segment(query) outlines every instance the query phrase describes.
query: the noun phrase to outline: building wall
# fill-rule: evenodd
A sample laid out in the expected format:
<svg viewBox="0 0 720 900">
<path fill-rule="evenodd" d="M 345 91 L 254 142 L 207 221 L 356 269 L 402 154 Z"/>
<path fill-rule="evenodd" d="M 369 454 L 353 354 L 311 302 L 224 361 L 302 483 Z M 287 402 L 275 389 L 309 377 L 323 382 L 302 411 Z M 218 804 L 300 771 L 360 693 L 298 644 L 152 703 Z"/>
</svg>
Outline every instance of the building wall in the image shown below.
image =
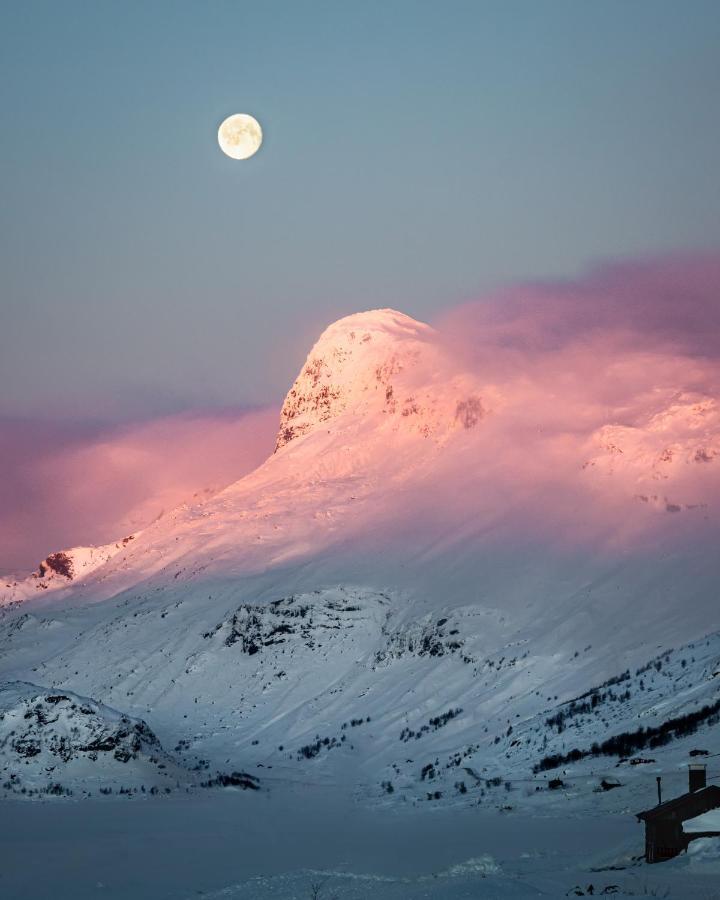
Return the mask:
<svg viewBox="0 0 720 900">
<path fill-rule="evenodd" d="M 668 816 L 646 823 L 646 861 L 650 863 L 659 862 L 676 856 L 686 848 L 686 839 L 682 832 L 681 821 L 677 815 L 669 814 Z"/>
</svg>

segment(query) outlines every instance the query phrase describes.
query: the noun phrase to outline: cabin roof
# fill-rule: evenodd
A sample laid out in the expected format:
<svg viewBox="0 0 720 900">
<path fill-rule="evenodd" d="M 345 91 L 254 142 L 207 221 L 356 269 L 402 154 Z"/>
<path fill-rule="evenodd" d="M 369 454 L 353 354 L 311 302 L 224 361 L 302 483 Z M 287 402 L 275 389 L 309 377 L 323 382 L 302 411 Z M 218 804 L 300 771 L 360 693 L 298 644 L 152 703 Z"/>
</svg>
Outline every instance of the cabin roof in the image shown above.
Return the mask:
<svg viewBox="0 0 720 900">
<path fill-rule="evenodd" d="M 654 818 L 683 807 L 687 806 L 689 810 L 697 805 L 695 801 L 701 799 L 708 804 L 707 808 L 720 807 L 720 786 L 711 785 L 696 791 L 686 793 L 656 806 L 646 811 L 635 814 L 639 820 L 646 820 Z M 697 815 L 696 809 L 691 810 Z"/>
<path fill-rule="evenodd" d="M 697 816 L 683 822 L 683 831 L 686 833 L 715 833 L 720 834 L 720 808 L 716 808 Z"/>
</svg>

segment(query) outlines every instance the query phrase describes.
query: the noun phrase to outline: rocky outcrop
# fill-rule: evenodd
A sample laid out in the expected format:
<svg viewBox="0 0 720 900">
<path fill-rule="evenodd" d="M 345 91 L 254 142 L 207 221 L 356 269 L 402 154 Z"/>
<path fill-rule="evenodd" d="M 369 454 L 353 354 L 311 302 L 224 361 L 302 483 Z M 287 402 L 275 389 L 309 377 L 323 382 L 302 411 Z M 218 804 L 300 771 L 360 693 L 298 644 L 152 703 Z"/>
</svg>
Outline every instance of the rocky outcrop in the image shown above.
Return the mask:
<svg viewBox="0 0 720 900">
<path fill-rule="evenodd" d="M 0 584 L 0 606 L 23 600 L 46 591 L 54 591 L 68 587 L 71 583 L 82 579 L 102 566 L 109 560 L 123 552 L 137 536 L 140 532 L 101 546 L 76 547 L 52 553 L 39 563 L 37 570 L 28 577 L 21 580 L 13 581 L 6 580 Z"/>
<path fill-rule="evenodd" d="M 154 733 L 144 721 L 124 714 L 91 699 L 68 691 L 50 689 L 23 682 L 12 682 L 0 686 L 0 772 L 3 778 L 2 790 L 6 793 L 29 795 L 40 792 L 47 793 L 48 784 L 53 788 L 50 793 L 71 793 L 79 781 L 94 782 L 98 790 L 147 782 L 148 786 L 166 780 L 173 765 Z"/>
</svg>

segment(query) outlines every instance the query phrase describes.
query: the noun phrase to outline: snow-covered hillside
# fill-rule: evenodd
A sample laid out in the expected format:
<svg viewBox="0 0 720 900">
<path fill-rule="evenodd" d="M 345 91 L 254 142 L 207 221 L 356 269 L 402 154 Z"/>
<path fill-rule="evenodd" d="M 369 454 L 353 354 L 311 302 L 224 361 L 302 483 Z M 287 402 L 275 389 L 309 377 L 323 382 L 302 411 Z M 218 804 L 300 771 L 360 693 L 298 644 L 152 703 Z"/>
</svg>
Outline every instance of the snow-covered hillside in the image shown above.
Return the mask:
<svg viewBox="0 0 720 900">
<path fill-rule="evenodd" d="M 37 570 L 21 581 L 4 579 L 4 598 L 6 603 L 25 600 L 42 591 L 56 591 L 70 588 L 73 582 L 81 581 L 116 555 L 122 552 L 137 535 L 133 534 L 106 545 L 95 547 L 76 547 L 49 554 L 39 565 Z"/>
<path fill-rule="evenodd" d="M 651 756 L 677 767 L 695 742 L 720 751 L 712 732 L 719 682 L 717 515 L 720 439 L 717 399 L 676 378 L 649 391 L 645 383 L 591 408 L 573 406 L 576 389 L 542 373 L 472 364 L 454 355 L 434 330 L 390 309 L 349 316 L 327 329 L 313 349 L 283 404 L 276 451 L 259 469 L 206 501 L 180 507 L 129 539 L 84 556 L 68 552 L 73 578 L 56 568 L 5 590 L 0 618 L 0 679 L 29 681 L 54 694 L 77 692 L 146 722 L 182 770 L 249 771 L 279 783 L 320 779 L 349 786 L 377 803 L 512 803 L 511 796 L 552 805 L 568 795 L 546 790 L 554 775 L 575 771 L 587 795 L 614 772 L 618 755 L 591 752 L 592 745 L 643 725 L 664 736 Z M 625 765 L 630 789 L 603 791 L 601 805 L 644 801 L 643 764 Z M 666 728 L 668 720 L 697 712 L 694 728 Z"/>
<path fill-rule="evenodd" d="M 124 715 L 102 704 L 70 692 L 53 692 L 22 681 L 0 685 L 0 771 L 5 792 L 24 796 L 72 794 L 71 784 L 86 797 L 98 791 L 110 793 L 113 788 L 127 793 L 164 790 L 175 784 L 179 771 L 145 722 Z"/>
</svg>

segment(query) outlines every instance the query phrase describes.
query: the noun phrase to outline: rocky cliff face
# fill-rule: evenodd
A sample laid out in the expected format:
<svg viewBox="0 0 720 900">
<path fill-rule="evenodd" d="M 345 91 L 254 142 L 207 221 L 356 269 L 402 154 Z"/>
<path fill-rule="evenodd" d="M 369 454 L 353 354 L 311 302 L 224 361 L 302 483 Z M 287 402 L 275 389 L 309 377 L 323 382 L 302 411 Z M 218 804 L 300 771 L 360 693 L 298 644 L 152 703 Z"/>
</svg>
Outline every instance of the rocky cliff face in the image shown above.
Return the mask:
<svg viewBox="0 0 720 900">
<path fill-rule="evenodd" d="M 428 436 L 455 424 L 468 428 L 476 425 L 486 411 L 483 400 L 458 381 L 448 384 L 443 376 L 448 370 L 447 362 L 435 342 L 435 331 L 430 327 L 390 308 L 356 314 L 342 319 L 327 328 L 310 352 L 282 407 L 276 451 L 295 439 L 322 427 L 331 430 L 335 421 L 347 412 L 360 421 L 394 419 L 399 424 Z"/>
</svg>

